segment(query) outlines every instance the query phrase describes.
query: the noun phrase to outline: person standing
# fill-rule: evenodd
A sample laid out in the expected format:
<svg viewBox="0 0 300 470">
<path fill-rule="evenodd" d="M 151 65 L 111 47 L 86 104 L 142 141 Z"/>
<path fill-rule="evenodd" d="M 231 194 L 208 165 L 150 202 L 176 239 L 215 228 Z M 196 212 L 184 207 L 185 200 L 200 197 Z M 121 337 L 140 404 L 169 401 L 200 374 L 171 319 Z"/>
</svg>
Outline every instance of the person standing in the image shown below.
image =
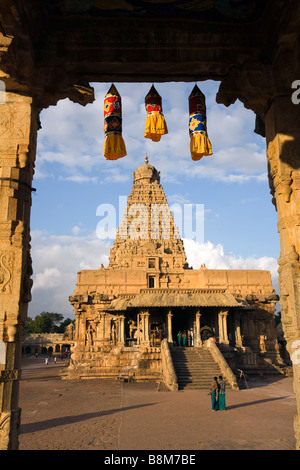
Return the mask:
<svg viewBox="0 0 300 470">
<path fill-rule="evenodd" d="M 186 345 L 187 335 L 185 329 L 182 334 L 182 337 L 183 347 L 187 346 Z"/>
<path fill-rule="evenodd" d="M 218 402 L 219 410 L 226 410 L 225 396 L 226 384 L 222 376 L 219 376 L 219 387 L 218 398 Z"/>
<path fill-rule="evenodd" d="M 213 411 L 217 411 L 219 409 L 218 406 L 218 392 L 219 386 L 217 378 L 218 377 L 214 377 L 213 381 L 210 387 L 210 391 L 212 408 Z"/>
<path fill-rule="evenodd" d="M 182 342 L 182 333 L 179 329 L 179 331 L 177 335 L 178 342 L 178 346 L 181 346 Z"/>
</svg>

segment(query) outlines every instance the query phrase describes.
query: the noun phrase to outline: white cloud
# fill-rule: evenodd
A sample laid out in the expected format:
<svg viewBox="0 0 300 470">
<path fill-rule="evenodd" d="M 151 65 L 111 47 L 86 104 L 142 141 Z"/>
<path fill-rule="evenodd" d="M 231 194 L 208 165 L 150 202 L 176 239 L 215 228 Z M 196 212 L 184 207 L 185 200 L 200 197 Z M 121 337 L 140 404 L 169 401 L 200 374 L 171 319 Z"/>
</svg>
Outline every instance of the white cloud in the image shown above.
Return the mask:
<svg viewBox="0 0 300 470">
<path fill-rule="evenodd" d="M 98 177 L 94 176 L 88 176 L 81 174 L 75 174 L 70 176 L 64 177 L 60 176 L 58 179 L 61 181 L 70 181 L 78 183 L 88 183 L 86 182 L 97 183 L 98 181 Z"/>
<path fill-rule="evenodd" d="M 29 316 L 32 317 L 44 311 L 58 312 L 66 316 L 72 315 L 72 307 L 67 298 L 73 294 L 76 284 L 77 272 L 83 269 L 98 269 L 102 263 L 108 265 L 109 243 L 99 240 L 94 233 L 86 236 L 79 236 L 80 231 L 85 230 L 76 225 L 72 230 L 73 235 L 57 236 L 59 235 L 52 235 L 42 231 L 32 231 L 32 241 L 33 277 L 32 300 L 29 306 Z"/>
<path fill-rule="evenodd" d="M 35 277 L 34 285 L 34 289 L 49 289 L 53 287 L 55 287 L 56 284 L 60 282 L 61 274 L 61 273 L 57 267 L 50 268 L 46 267 L 42 271 L 37 273 Z"/>
<path fill-rule="evenodd" d="M 251 269 L 266 270 L 270 271 L 274 289 L 278 292 L 278 264 L 276 259 L 272 257 L 258 257 L 252 256 L 245 258 L 236 255 L 232 253 L 226 254 L 222 245 L 220 244 L 215 245 L 209 241 L 205 243 L 199 243 L 193 240 L 187 239 L 183 239 L 186 254 L 189 265 L 196 269 L 200 268 L 201 264 L 205 264 L 208 269 Z"/>
<path fill-rule="evenodd" d="M 187 198 L 181 194 L 174 194 L 167 197 L 169 205 L 170 204 L 179 204 L 184 205 L 182 204 L 187 204 L 191 203 L 190 199 Z"/>
</svg>

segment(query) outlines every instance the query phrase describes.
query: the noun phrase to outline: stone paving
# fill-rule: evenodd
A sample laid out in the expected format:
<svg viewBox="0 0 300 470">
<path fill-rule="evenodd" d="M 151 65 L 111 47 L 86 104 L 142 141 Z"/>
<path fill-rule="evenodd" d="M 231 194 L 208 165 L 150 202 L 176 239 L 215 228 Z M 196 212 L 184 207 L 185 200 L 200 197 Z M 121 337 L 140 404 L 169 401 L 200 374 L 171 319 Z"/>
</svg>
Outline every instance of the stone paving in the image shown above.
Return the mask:
<svg viewBox="0 0 300 470">
<path fill-rule="evenodd" d="M 157 384 L 137 383 L 122 383 L 112 380 L 61 380 L 60 373 L 64 366 L 62 361 L 45 365 L 42 358 L 29 357 L 24 359 L 19 402 L 22 409 L 21 421 L 20 450 L 64 450 L 149 451 L 153 450 L 170 452 L 175 451 L 218 450 L 295 450 L 295 441 L 293 427 L 293 418 L 296 411 L 296 402 L 293 390 L 293 379 L 280 377 L 249 381 L 249 389 L 237 391 L 228 390 L 226 395 L 227 411 L 212 412 L 210 408 L 210 397 L 206 391 L 188 391 L 170 392 L 160 389 Z"/>
</svg>

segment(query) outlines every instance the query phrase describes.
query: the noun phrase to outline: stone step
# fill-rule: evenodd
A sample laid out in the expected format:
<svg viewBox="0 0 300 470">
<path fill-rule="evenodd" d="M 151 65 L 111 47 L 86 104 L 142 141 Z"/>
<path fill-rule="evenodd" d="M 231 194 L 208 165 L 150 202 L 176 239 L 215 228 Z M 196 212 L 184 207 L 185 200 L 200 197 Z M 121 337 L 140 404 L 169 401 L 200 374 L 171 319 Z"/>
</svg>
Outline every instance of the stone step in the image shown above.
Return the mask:
<svg viewBox="0 0 300 470">
<path fill-rule="evenodd" d="M 191 348 L 172 348 L 171 353 L 174 367 L 177 377 L 179 390 L 208 390 L 211 384 L 213 377 L 221 374 L 220 368 L 211 355 L 210 351 L 205 349 L 199 350 Z"/>
</svg>

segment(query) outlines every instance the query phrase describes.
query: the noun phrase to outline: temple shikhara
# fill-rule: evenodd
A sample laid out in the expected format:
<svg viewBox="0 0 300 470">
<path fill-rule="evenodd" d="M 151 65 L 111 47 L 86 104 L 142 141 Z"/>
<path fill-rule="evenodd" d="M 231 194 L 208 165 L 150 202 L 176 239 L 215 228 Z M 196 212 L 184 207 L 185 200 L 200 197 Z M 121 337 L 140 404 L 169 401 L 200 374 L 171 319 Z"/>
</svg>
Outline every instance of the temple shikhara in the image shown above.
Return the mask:
<svg viewBox="0 0 300 470">
<path fill-rule="evenodd" d="M 148 162 L 147 156 L 145 162 L 133 174 L 133 186 L 122 221 L 110 252 L 109 265 L 100 269 L 79 271 L 75 292 L 70 298 L 76 318 L 75 341 L 68 377 L 116 377 L 120 375 L 137 381 L 158 380 L 164 382 L 170 389 L 187 386 L 206 386 L 211 377 L 184 377 L 178 369 L 179 359 L 200 360 L 200 369 L 206 366 L 209 352 L 212 365 L 219 366 L 231 386 L 236 387 L 235 374 L 239 368 L 254 373 L 265 371 L 276 372 L 280 367 L 274 320 L 274 307 L 278 298 L 274 291 L 269 271 L 207 269 L 204 264 L 198 270 L 188 266 L 183 242 L 175 225 L 160 179 L 160 172 Z M 183 334 L 182 343 L 183 348 L 178 348 L 178 335 Z"/>
<path fill-rule="evenodd" d="M 0 4 L 0 153 L 1 157 L 0 206 L 0 450 L 18 450 L 21 416 L 19 401 L 22 345 L 32 286 L 31 233 L 31 211 L 38 132 L 41 126 L 41 112 L 66 98 L 83 107 L 95 101 L 94 83 L 106 83 L 115 102 L 121 104 L 120 96 L 108 86 L 113 83 L 155 83 L 190 82 L 189 117 L 190 146 L 186 156 L 196 165 L 210 152 L 204 98 L 191 90 L 193 84 L 212 79 L 220 84 L 215 102 L 229 108 L 238 100 L 253 113 L 253 128 L 265 141 L 269 187 L 270 209 L 276 211 L 280 251 L 278 259 L 278 277 L 282 328 L 292 365 L 297 411 L 294 418 L 296 448 L 300 449 L 300 126 L 299 80 L 300 76 L 300 0 L 167 0 L 116 0 L 109 2 L 94 0 L 2 0 Z M 163 379 L 165 383 L 180 384 L 180 351 L 184 354 L 183 363 L 207 365 L 211 359 L 234 372 L 237 368 L 251 370 L 276 366 L 277 348 L 273 327 L 275 298 L 269 273 L 260 271 L 231 271 L 189 268 L 184 253 L 184 247 L 171 222 L 169 239 L 159 233 L 147 239 L 133 235 L 137 230 L 146 231 L 146 205 L 165 198 L 156 171 L 147 163 L 135 172 L 133 189 L 128 201 L 128 210 L 137 200 L 142 206 L 140 215 L 129 213 L 116 238 L 108 267 L 78 273 L 77 285 L 72 300 L 76 317 L 76 346 L 73 351 L 71 375 L 96 377 L 128 372 L 138 380 Z M 99 158 L 126 158 L 122 140 L 121 113 L 109 109 L 105 121 L 107 152 L 99 148 Z M 190 346 L 183 348 L 172 346 L 180 329 L 187 331 Z M 195 115 L 194 98 L 199 100 L 201 118 Z M 99 130 L 103 125 L 103 116 L 99 116 Z"/>
</svg>

